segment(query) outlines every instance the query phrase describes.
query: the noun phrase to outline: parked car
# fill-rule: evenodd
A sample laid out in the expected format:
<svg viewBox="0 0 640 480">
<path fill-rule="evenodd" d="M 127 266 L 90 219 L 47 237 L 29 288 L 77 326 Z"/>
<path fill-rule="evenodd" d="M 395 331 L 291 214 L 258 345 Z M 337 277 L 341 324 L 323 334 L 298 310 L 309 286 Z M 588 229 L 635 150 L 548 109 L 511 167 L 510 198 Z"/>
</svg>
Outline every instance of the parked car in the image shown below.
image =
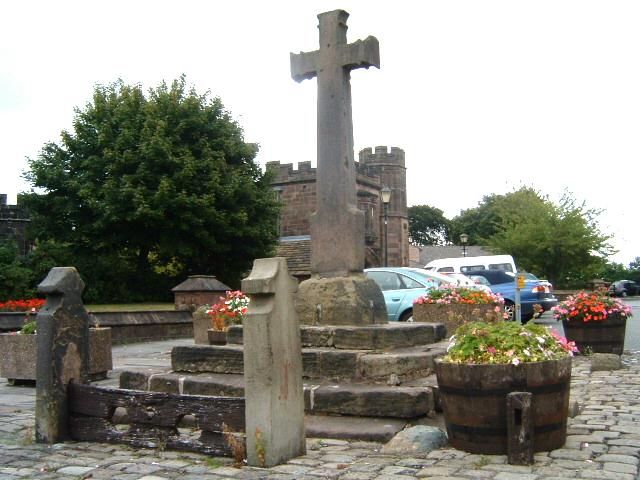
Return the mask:
<svg viewBox="0 0 640 480">
<path fill-rule="evenodd" d="M 515 319 L 515 300 L 516 290 L 515 273 L 493 270 L 477 270 L 464 273 L 470 278 L 476 282 L 489 286 L 493 292 L 501 295 L 505 301 L 505 310 L 509 315 L 510 319 Z M 521 319 L 525 323 L 533 318 L 534 314 L 534 305 L 538 304 L 546 311 L 552 307 L 557 305 L 558 301 L 553 295 L 548 285 L 540 280 L 533 280 L 525 278 L 525 288 L 520 289 Z"/>
<path fill-rule="evenodd" d="M 553 291 L 553 286 L 548 280 L 544 279 L 540 279 L 535 275 L 529 272 L 522 272 L 527 280 L 531 280 L 538 281 L 545 285 L 549 287 L 550 291 Z"/>
<path fill-rule="evenodd" d="M 633 281 L 627 280 L 619 280 L 612 283 L 609 287 L 609 295 L 619 297 L 624 297 L 633 295 L 637 295 L 640 291 L 640 285 Z"/>
<path fill-rule="evenodd" d="M 406 267 L 365 268 L 365 274 L 376 282 L 382 291 L 386 304 L 389 321 L 412 321 L 413 303 L 415 299 L 426 294 L 430 289 L 438 287 L 443 284 L 457 285 L 455 281 L 444 275 Z"/>
<path fill-rule="evenodd" d="M 490 287 L 480 283 L 475 282 L 465 274 L 457 273 L 444 273 L 445 276 L 456 280 L 458 285 L 463 287 L 477 289 L 482 290 L 487 292 L 491 292 Z"/>
</svg>

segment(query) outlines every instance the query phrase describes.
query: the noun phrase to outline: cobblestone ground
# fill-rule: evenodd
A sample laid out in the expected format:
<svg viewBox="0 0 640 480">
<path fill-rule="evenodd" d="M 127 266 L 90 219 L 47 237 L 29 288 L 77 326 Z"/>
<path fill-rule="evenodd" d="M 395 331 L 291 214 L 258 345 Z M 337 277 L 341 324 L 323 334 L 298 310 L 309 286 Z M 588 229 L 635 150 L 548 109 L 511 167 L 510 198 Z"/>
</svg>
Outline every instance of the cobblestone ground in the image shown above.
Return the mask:
<svg viewBox="0 0 640 480">
<path fill-rule="evenodd" d="M 427 454 L 381 455 L 381 444 L 317 439 L 308 439 L 308 454 L 271 469 L 233 468 L 231 460 L 179 452 L 129 448 L 115 445 L 82 443 L 68 443 L 46 446 L 33 443 L 33 409 L 0 407 L 0 480 L 31 479 L 65 479 L 155 480 L 172 479 L 188 480 L 241 479 L 326 479 L 355 480 L 427 478 L 433 480 L 520 480 L 557 479 L 640 480 L 638 476 L 640 452 L 640 352 L 624 356 L 625 368 L 617 371 L 591 372 L 587 358 L 574 358 L 571 397 L 580 404 L 580 413 L 569 421 L 568 439 L 564 448 L 536 455 L 533 466 L 514 466 L 507 464 L 505 456 L 474 455 L 449 448 L 440 449 Z"/>
</svg>

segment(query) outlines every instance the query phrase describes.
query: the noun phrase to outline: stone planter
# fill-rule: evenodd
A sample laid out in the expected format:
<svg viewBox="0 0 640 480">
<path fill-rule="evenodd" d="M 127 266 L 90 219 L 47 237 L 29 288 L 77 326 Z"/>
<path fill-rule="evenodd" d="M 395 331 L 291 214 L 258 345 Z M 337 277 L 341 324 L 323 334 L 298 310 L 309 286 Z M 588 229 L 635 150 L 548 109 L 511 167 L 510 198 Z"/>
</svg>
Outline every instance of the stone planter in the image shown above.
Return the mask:
<svg viewBox="0 0 640 480">
<path fill-rule="evenodd" d="M 611 353 L 619 355 L 623 354 L 626 329 L 626 318 L 618 314 L 613 314 L 603 321 L 577 322 L 569 322 L 563 319 L 563 325 L 565 337 L 570 341 L 574 341 L 581 354 L 596 353 Z"/>
<path fill-rule="evenodd" d="M 444 304 L 414 304 L 413 309 L 413 320 L 416 322 L 431 322 L 444 324 L 447 331 L 447 335 L 453 335 L 458 326 L 471 321 L 476 321 L 495 322 L 504 320 L 502 308 L 497 312 L 495 311 L 496 305 Z"/>
<path fill-rule="evenodd" d="M 7 378 L 10 384 L 20 381 L 27 380 L 32 381 L 36 380 L 37 342 L 37 335 L 0 334 L 0 351 L 3 357 L 0 363 L 0 377 Z M 89 372 L 92 380 L 106 378 L 107 372 L 113 368 L 111 344 L 111 328 L 90 328 L 90 368 Z"/>
<path fill-rule="evenodd" d="M 571 376 L 571 356 L 564 359 L 514 365 L 461 364 L 436 361 L 436 372 L 440 397 L 450 445 L 468 452 L 480 454 L 507 454 L 507 416 L 506 395 L 512 392 L 532 392 L 532 413 L 534 430 L 533 447 L 536 452 L 560 448 L 565 444 Z"/>
<path fill-rule="evenodd" d="M 225 345 L 227 342 L 227 332 L 225 331 L 216 330 L 212 329 L 207 329 L 208 339 L 208 343 L 211 345 Z"/>
</svg>

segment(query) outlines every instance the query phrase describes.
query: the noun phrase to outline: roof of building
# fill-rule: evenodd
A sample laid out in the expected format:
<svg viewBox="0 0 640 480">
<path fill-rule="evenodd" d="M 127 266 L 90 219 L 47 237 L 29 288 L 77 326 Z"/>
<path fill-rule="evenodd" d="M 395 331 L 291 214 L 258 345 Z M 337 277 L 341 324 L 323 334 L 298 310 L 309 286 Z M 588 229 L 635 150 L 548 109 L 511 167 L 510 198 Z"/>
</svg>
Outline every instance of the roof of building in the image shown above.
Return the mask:
<svg viewBox="0 0 640 480">
<path fill-rule="evenodd" d="M 173 292 L 191 292 L 214 291 L 226 292 L 233 289 L 216 279 L 216 276 L 206 275 L 193 275 L 188 277 L 189 278 L 170 290 Z"/>
<path fill-rule="evenodd" d="M 284 257 L 287 261 L 288 270 L 291 275 L 297 276 L 310 274 L 310 257 L 311 247 L 310 236 L 305 235 L 293 237 L 281 237 L 277 249 L 277 257 Z"/>
</svg>

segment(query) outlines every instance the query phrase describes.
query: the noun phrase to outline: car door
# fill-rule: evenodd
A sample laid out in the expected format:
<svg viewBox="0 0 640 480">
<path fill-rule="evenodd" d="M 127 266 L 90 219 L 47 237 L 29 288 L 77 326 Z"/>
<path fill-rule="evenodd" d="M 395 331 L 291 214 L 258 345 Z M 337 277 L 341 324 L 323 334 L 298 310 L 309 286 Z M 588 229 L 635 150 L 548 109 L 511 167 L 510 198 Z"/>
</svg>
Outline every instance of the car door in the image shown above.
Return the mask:
<svg viewBox="0 0 640 480">
<path fill-rule="evenodd" d="M 383 294 L 387 310 L 388 320 L 393 321 L 397 320 L 397 316 L 399 312 L 399 308 L 402 302 L 404 295 L 404 291 L 403 284 L 398 274 L 394 272 L 386 271 L 369 271 L 365 274 L 377 283 Z"/>
</svg>

